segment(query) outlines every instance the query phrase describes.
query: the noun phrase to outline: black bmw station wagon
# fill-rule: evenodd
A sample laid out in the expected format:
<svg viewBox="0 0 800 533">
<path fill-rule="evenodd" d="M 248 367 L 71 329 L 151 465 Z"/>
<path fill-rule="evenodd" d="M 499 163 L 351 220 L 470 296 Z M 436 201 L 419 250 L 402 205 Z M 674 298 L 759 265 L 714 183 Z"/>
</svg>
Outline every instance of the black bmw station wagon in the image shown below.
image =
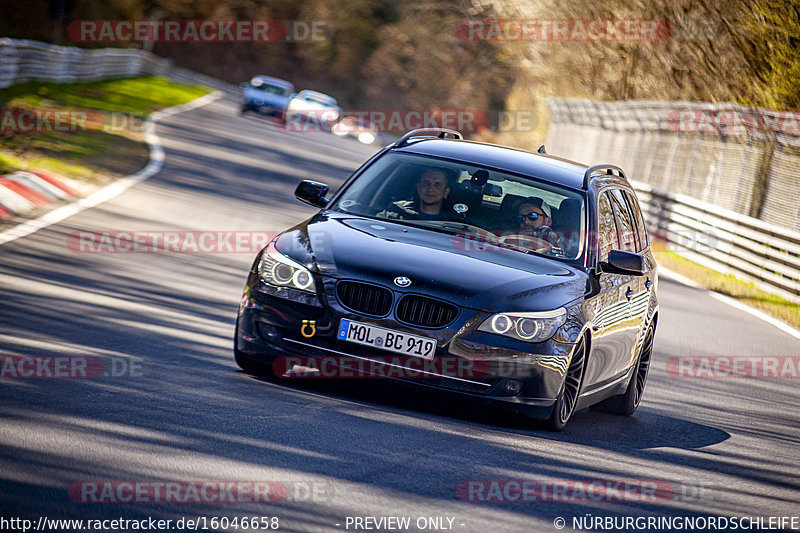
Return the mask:
<svg viewBox="0 0 800 533">
<path fill-rule="evenodd" d="M 280 234 L 259 253 L 248 276 L 237 319 L 234 346 L 236 362 L 247 372 L 288 376 L 298 372 L 383 377 L 481 399 L 543 421 L 553 430 L 562 430 L 576 410 L 595 405 L 614 414 L 633 415 L 641 400 L 650 364 L 658 316 L 657 273 L 638 199 L 621 169 L 611 165 L 587 166 L 548 155 L 464 140 L 458 131 L 413 130 L 369 159 L 329 198 L 327 184 L 303 180 L 295 192 L 298 199 L 321 209 L 310 219 Z"/>
</svg>

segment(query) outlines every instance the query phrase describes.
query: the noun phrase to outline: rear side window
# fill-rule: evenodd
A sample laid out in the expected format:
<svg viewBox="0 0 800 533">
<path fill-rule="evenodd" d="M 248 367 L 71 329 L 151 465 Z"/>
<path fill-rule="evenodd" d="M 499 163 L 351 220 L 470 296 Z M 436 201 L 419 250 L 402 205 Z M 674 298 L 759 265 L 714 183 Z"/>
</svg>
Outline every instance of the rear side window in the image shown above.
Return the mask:
<svg viewBox="0 0 800 533">
<path fill-rule="evenodd" d="M 600 261 L 607 261 L 609 252 L 613 249 L 619 249 L 619 242 L 615 225 L 613 211 L 607 193 L 602 193 L 598 200 L 598 252 Z"/>
<path fill-rule="evenodd" d="M 645 225 L 642 213 L 636 197 L 627 191 L 621 191 L 632 215 L 633 220 L 637 236 L 637 252 L 640 252 L 649 246 L 649 244 Z"/>
<path fill-rule="evenodd" d="M 633 223 L 631 214 L 622 195 L 622 191 L 618 189 L 611 190 L 610 198 L 612 203 L 621 247 L 620 249 L 629 252 L 637 252 L 637 234 Z"/>
</svg>

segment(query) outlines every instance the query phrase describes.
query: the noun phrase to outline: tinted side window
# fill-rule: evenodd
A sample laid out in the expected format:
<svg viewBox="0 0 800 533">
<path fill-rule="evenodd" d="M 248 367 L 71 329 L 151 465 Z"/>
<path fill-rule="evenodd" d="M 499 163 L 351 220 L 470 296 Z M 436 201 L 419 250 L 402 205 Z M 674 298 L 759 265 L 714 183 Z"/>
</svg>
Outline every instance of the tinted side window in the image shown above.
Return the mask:
<svg viewBox="0 0 800 533">
<path fill-rule="evenodd" d="M 614 209 L 615 218 L 621 246 L 620 250 L 631 252 L 637 252 L 637 241 L 636 231 L 632 221 L 632 218 L 624 199 L 622 196 L 622 191 L 618 189 L 613 189 L 610 199 Z"/>
<path fill-rule="evenodd" d="M 637 251 L 643 251 L 648 245 L 648 239 L 644 219 L 637 200 L 632 194 L 627 191 L 622 191 L 632 216 L 637 235 Z"/>
<path fill-rule="evenodd" d="M 613 249 L 619 249 L 619 242 L 615 226 L 612 208 L 607 193 L 602 193 L 598 200 L 598 249 L 600 261 L 607 261 L 609 251 Z"/>
</svg>

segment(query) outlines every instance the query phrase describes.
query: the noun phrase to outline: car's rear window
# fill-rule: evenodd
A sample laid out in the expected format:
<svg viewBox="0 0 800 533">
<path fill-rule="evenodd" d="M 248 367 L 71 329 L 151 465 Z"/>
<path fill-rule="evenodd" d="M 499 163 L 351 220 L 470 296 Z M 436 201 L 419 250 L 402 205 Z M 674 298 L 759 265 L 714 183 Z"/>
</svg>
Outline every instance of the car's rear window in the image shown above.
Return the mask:
<svg viewBox="0 0 800 533">
<path fill-rule="evenodd" d="M 331 209 L 363 216 L 389 219 L 404 223 L 479 237 L 505 247 L 571 260 L 579 258 L 583 251 L 586 231 L 585 200 L 581 193 L 532 177 L 523 177 L 470 164 L 411 154 L 388 152 L 364 171 L 341 195 Z M 520 215 L 535 211 L 537 220 L 526 222 Z"/>
</svg>

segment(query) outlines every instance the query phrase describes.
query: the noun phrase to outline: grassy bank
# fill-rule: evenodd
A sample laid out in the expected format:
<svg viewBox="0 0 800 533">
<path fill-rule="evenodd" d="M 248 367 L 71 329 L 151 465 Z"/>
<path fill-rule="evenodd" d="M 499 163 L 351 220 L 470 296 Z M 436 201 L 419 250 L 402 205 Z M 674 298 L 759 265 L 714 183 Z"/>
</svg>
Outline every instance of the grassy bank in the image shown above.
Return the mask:
<svg viewBox="0 0 800 533">
<path fill-rule="evenodd" d="M 754 284 L 743 281 L 731 275 L 725 275 L 693 262 L 666 248 L 663 244 L 653 242 L 653 249 L 658 265 L 678 273 L 713 291 L 729 296 L 743 303 L 760 310 L 793 326 L 800 328 L 800 304 L 789 301 L 779 296 L 774 295 L 761 290 Z"/>
<path fill-rule="evenodd" d="M 210 92 L 210 88 L 175 84 L 164 77 L 143 77 L 114 79 L 88 83 L 64 83 L 28 82 L 0 90 L 0 106 L 3 110 L 3 127 L 0 131 L 0 174 L 16 170 L 35 169 L 49 170 L 68 177 L 91 183 L 100 183 L 135 172 L 147 163 L 148 151 L 143 139 L 142 125 L 145 117 L 153 111 L 187 102 Z M 28 112 L 26 121 L 19 118 L 22 112 Z"/>
</svg>

